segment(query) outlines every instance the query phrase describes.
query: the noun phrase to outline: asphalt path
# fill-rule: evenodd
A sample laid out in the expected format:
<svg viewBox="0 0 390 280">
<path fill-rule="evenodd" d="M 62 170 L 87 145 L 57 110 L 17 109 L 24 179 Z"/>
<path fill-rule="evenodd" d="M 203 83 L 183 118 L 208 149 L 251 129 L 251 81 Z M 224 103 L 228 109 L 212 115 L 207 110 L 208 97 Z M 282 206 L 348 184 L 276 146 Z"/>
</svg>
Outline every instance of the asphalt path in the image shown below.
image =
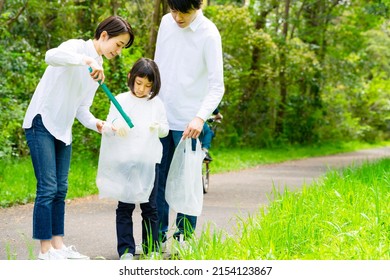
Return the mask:
<svg viewBox="0 0 390 280">
<path fill-rule="evenodd" d="M 255 213 L 272 199 L 273 187 L 281 191 L 285 188 L 298 191 L 304 184 L 309 185 L 314 181 L 320 181 L 326 171 L 359 165 L 366 161 L 371 161 L 390 156 L 390 147 L 364 150 L 356 152 L 290 161 L 278 164 L 263 165 L 245 170 L 211 175 L 209 192 L 204 195 L 204 202 L 202 214 L 198 219 L 197 234 L 206 227 L 231 233 L 235 232 L 237 222 Z M 65 244 L 70 245 L 75 245 L 79 252 L 88 255 L 92 259 L 101 259 L 114 260 L 118 259 L 116 250 L 115 212 L 117 202 L 105 199 L 99 199 L 96 195 L 84 198 L 67 201 L 65 224 Z M 39 242 L 32 239 L 32 215 L 33 203 L 9 208 L 0 209 L 0 260 L 14 259 L 23 260 L 35 258 L 39 249 Z M 141 217 L 138 205 L 133 215 L 135 236 L 136 242 L 139 243 L 141 239 Z M 171 225 L 170 234 L 174 231 L 175 212 L 171 211 L 170 221 Z"/>
</svg>

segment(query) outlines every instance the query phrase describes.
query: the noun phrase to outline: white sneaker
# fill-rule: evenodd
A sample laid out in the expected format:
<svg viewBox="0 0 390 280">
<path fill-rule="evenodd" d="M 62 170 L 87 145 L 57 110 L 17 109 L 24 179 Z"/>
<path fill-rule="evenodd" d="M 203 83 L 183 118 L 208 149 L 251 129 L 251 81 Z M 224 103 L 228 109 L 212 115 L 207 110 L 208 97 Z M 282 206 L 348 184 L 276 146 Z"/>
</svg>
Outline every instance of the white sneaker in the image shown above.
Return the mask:
<svg viewBox="0 0 390 280">
<path fill-rule="evenodd" d="M 67 247 L 64 244 L 62 248 L 62 249 L 57 250 L 59 254 L 60 254 L 65 257 L 64 258 L 72 260 L 88 260 L 91 259 L 87 256 L 83 255 L 78 252 L 77 251 L 74 245 L 71 245 Z"/>
<path fill-rule="evenodd" d="M 133 260 L 134 257 L 133 254 L 129 253 L 127 253 L 123 254 L 120 258 L 120 260 Z"/>
<path fill-rule="evenodd" d="M 66 260 L 67 258 L 63 256 L 63 255 L 58 252 L 60 251 L 53 248 L 49 249 L 46 253 L 42 253 L 40 252 L 38 256 L 38 260 Z"/>
</svg>

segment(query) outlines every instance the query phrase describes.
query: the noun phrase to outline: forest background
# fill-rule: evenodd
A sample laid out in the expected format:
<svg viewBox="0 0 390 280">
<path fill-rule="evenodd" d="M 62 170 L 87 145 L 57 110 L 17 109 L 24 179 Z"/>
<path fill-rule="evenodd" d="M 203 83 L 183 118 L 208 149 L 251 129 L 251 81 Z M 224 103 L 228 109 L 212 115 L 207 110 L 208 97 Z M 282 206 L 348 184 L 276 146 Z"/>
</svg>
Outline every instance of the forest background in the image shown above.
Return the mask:
<svg viewBox="0 0 390 280">
<path fill-rule="evenodd" d="M 219 107 L 224 117 L 223 124 L 219 128 L 214 147 L 250 147 L 257 148 L 287 145 L 306 145 L 355 140 L 371 143 L 390 139 L 390 0 L 375 1 L 359 0 L 282 0 L 204 0 L 203 13 L 217 25 L 222 37 L 226 93 Z M 28 150 L 21 125 L 28 105 L 37 84 L 47 65 L 44 61 L 46 51 L 71 38 L 92 39 L 97 24 L 109 15 L 119 15 L 129 20 L 135 32 L 135 41 L 132 47 L 124 51 L 120 58 L 105 62 L 106 83 L 113 93 L 117 94 L 128 90 L 126 86 L 126 75 L 136 59 L 143 56 L 153 58 L 157 31 L 162 15 L 168 12 L 166 0 L 108 0 L 88 1 L 0 0 L 0 159 L 28 156 Z M 97 157 L 100 145 L 100 135 L 88 130 L 76 121 L 73 128 L 74 152 L 79 156 Z M 97 118 L 105 119 L 109 106 L 109 101 L 103 92 L 99 89 L 91 109 Z"/>
</svg>

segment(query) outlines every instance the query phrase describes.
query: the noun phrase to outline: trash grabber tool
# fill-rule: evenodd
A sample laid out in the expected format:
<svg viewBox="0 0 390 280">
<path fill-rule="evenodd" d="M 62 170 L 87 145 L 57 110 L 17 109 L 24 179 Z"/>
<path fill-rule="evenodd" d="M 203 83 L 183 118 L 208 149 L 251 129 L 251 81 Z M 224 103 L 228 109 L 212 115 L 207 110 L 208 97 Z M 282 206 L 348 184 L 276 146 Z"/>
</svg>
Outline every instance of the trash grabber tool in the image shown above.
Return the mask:
<svg viewBox="0 0 390 280">
<path fill-rule="evenodd" d="M 131 120 L 128 115 L 124 112 L 121 106 L 114 96 L 108 88 L 105 83 L 101 83 L 101 81 L 98 81 L 98 82 L 100 86 L 111 101 L 124 119 L 130 128 L 133 128 L 134 126 Z M 92 72 L 92 68 L 90 66 L 89 68 L 89 72 Z"/>
</svg>

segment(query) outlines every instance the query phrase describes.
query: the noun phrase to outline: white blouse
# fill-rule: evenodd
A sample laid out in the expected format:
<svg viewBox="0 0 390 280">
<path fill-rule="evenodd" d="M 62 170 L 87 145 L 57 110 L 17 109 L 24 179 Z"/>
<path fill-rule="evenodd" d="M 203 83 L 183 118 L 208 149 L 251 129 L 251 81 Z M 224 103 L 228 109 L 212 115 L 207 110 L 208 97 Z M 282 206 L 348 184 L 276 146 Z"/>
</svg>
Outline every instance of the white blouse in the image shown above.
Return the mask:
<svg viewBox="0 0 390 280">
<path fill-rule="evenodd" d="M 162 138 L 168 135 L 169 130 L 165 107 L 158 95 L 150 100 L 147 98 L 139 98 L 130 92 L 126 92 L 117 95 L 116 98 L 118 102 L 121 106 L 123 110 L 130 118 L 135 127 L 130 130 L 135 130 L 147 135 L 149 135 L 150 125 L 154 123 L 158 123 L 158 137 Z M 107 118 L 108 122 L 115 124 L 115 120 L 119 118 L 123 120 L 119 112 L 112 103 Z"/>
<path fill-rule="evenodd" d="M 89 109 L 92 104 L 94 96 L 99 84 L 90 77 L 88 67 L 82 59 L 86 56 L 93 57 L 101 66 L 104 60 L 98 54 L 93 44 L 92 40 L 85 41 L 80 39 L 72 39 L 62 43 L 58 48 L 49 49 L 46 54 L 45 60 L 48 66 L 35 91 L 26 113 L 23 124 L 23 128 L 30 128 L 34 117 L 39 113 L 42 117 L 43 123 L 48 131 L 57 139 L 68 145 L 72 142 L 72 127 L 75 117 L 86 127 L 95 131 L 98 131 L 96 126 L 97 120 L 92 114 Z"/>
</svg>

